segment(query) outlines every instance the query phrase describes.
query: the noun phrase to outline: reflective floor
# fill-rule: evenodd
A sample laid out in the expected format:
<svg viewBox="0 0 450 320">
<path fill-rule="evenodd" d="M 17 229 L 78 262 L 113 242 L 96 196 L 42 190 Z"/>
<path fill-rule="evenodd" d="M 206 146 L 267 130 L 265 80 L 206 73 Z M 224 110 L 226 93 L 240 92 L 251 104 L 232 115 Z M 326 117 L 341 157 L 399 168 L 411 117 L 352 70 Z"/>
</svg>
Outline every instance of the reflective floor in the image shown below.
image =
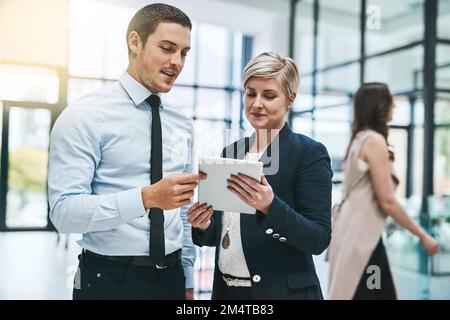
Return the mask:
<svg viewBox="0 0 450 320">
<path fill-rule="evenodd" d="M 80 235 L 71 235 L 68 240 L 66 236 L 62 236 L 58 243 L 57 234 L 50 232 L 10 232 L 8 233 L 0 233 L 0 299 L 71 299 L 72 284 L 77 262 L 77 256 L 80 250 L 76 242 Z M 394 279 L 400 299 L 423 299 L 427 297 L 431 299 L 450 299 L 450 277 L 428 277 L 393 266 Z M 212 273 L 214 250 L 209 248 L 201 248 L 197 256 L 195 278 L 197 292 L 196 299 L 209 299 L 212 280 Z M 327 289 L 327 282 L 328 266 L 323 255 L 315 257 L 316 269 L 325 295 Z"/>
</svg>

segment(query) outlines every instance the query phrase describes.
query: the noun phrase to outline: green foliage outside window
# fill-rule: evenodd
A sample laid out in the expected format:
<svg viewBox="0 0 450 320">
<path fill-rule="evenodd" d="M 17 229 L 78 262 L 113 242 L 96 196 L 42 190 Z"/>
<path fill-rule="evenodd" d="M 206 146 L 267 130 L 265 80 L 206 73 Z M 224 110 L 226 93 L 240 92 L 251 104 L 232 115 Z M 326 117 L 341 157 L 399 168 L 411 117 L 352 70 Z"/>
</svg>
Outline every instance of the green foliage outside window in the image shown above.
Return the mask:
<svg viewBox="0 0 450 320">
<path fill-rule="evenodd" d="M 9 158 L 8 186 L 11 191 L 14 191 L 20 194 L 23 206 L 26 202 L 26 193 L 31 191 L 32 192 L 41 193 L 46 192 L 47 166 L 48 160 L 48 154 L 47 150 L 38 149 L 30 147 L 23 146 L 9 152 Z"/>
</svg>

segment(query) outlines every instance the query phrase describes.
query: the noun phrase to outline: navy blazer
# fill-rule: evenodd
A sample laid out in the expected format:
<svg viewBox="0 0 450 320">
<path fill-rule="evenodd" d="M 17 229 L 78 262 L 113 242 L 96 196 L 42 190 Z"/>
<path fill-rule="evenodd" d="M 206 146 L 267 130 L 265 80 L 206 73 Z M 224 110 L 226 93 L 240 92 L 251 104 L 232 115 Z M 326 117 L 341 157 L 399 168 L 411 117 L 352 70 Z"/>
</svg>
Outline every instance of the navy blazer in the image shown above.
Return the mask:
<svg viewBox="0 0 450 320">
<path fill-rule="evenodd" d="M 279 171 L 274 175 L 265 175 L 275 195 L 267 215 L 260 212 L 254 214 L 241 214 L 241 235 L 243 251 L 252 280 L 251 294 L 253 299 L 323 299 L 318 279 L 311 254 L 319 255 L 328 247 L 331 237 L 331 204 L 332 174 L 329 156 L 325 147 L 321 144 L 303 135 L 292 132 L 286 123 L 279 135 Z M 218 260 L 220 249 L 223 211 L 214 211 L 210 226 L 205 231 L 192 227 L 193 242 L 199 246 L 216 246 L 216 253 L 212 299 L 221 299 L 223 289 L 226 285 L 218 268 Z M 226 147 L 221 155 L 235 158 L 243 158 L 254 140 L 254 136 L 237 141 Z M 268 148 L 262 158 L 267 157 Z M 265 164 L 263 171 L 268 171 Z"/>
</svg>

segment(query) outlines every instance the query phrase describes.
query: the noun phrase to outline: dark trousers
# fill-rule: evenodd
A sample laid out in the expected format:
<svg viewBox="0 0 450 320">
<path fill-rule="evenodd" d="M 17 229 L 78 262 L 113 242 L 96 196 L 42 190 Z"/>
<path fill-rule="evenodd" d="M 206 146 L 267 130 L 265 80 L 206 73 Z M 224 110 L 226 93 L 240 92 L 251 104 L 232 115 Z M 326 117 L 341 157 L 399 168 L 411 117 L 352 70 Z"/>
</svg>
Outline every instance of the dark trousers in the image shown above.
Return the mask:
<svg viewBox="0 0 450 320">
<path fill-rule="evenodd" d="M 82 253 L 79 257 L 79 268 L 75 277 L 73 295 L 73 300 L 97 300 L 104 299 L 113 300 L 117 299 L 122 300 L 130 299 L 137 300 L 148 299 L 163 300 L 185 300 L 185 278 L 183 269 L 180 261 L 174 265 L 163 269 L 159 269 L 152 267 L 148 267 L 136 266 L 132 264 L 132 259 L 127 263 L 111 261 Z"/>
<path fill-rule="evenodd" d="M 388 260 L 387 254 L 381 238 L 374 250 L 364 271 L 355 294 L 352 300 L 395 300 L 397 299 L 395 287 Z M 373 265 L 380 267 L 380 289 L 369 289 L 367 285 L 367 281 L 371 274 L 366 272 L 368 266 Z"/>
</svg>

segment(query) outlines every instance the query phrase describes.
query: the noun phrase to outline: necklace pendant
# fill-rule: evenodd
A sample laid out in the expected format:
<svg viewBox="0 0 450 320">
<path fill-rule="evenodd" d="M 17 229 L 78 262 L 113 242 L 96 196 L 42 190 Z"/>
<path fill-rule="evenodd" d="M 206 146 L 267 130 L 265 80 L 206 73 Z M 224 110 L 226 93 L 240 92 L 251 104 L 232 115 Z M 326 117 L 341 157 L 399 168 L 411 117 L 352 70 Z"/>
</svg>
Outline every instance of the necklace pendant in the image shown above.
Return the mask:
<svg viewBox="0 0 450 320">
<path fill-rule="evenodd" d="M 227 231 L 222 240 L 222 246 L 225 250 L 226 249 L 229 247 L 230 243 L 230 238 L 228 232 L 229 231 Z"/>
</svg>

